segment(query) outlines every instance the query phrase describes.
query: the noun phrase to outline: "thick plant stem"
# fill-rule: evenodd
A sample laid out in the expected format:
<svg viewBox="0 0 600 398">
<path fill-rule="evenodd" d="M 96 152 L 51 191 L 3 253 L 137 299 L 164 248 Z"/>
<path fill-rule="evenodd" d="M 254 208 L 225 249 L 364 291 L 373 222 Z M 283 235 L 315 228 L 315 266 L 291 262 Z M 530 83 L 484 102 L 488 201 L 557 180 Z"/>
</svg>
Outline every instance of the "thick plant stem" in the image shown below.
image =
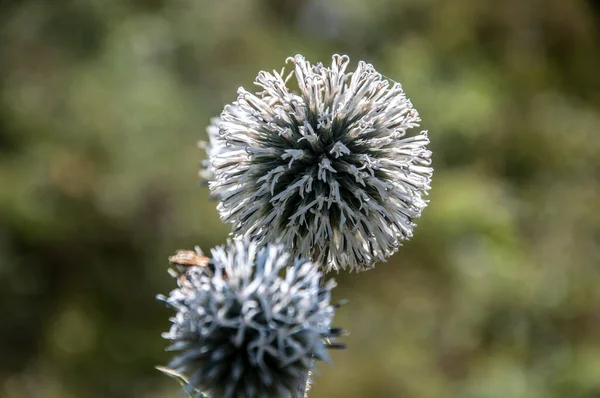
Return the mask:
<svg viewBox="0 0 600 398">
<path fill-rule="evenodd" d="M 311 372 L 309 370 L 304 376 L 303 378 L 299 379 L 296 390 L 294 393 L 293 398 L 304 398 L 308 397 L 308 390 L 309 392 L 311 382 L 310 381 L 310 376 Z"/>
</svg>

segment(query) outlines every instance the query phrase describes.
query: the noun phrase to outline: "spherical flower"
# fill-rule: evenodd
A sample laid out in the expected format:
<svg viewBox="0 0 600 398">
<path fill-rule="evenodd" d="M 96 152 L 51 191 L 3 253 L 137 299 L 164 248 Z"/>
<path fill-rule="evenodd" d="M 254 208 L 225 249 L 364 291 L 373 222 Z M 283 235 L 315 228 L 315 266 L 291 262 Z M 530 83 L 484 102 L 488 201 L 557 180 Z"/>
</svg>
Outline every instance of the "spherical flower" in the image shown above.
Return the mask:
<svg viewBox="0 0 600 398">
<path fill-rule="evenodd" d="M 172 342 L 170 349 L 178 352 L 168 366 L 174 374 L 186 375 L 189 389 L 204 392 L 210 397 L 240 398 L 263 397 L 292 397 L 303 396 L 307 376 L 315 359 L 328 361 L 327 348 L 340 348 L 328 340 L 341 334 L 339 329 L 329 328 L 336 308 L 330 304 L 330 293 L 336 282 L 321 283 L 321 274 L 313 263 L 303 260 L 296 261 L 279 245 L 268 245 L 261 249 L 245 240 L 238 240 L 225 247 L 218 247 L 212 250 L 212 259 L 178 254 L 170 259 L 176 265 L 172 273 L 177 278 L 178 286 L 168 297 L 158 297 L 176 310 L 170 331 L 162 336 Z"/>
<path fill-rule="evenodd" d="M 225 141 L 219 139 L 219 128 L 217 127 L 220 123 L 220 118 L 216 117 L 211 119 L 211 125 L 206 129 L 207 131 L 208 141 L 199 141 L 198 146 L 206 151 L 207 157 L 201 164 L 201 169 L 199 174 L 203 181 L 209 181 L 214 179 L 215 175 L 215 170 L 210 160 L 213 157 L 217 156 L 222 153 L 228 151 L 228 149 L 225 145 Z"/>
<path fill-rule="evenodd" d="M 209 167 L 213 176 L 209 184 L 211 193 L 219 199 L 218 209 L 223 221 L 233 224 L 233 235 L 250 237 L 263 245 L 267 242 L 280 242 L 297 257 L 309 258 L 328 271 L 348 268 L 359 271 L 372 267 L 376 261 L 384 260 L 398 250 L 401 241 L 413 236 L 414 223 L 428 203 L 423 198 L 429 189 L 432 172 L 427 133 L 423 132 L 409 136 L 406 131 L 419 125 L 420 119 L 412 104 L 406 97 L 400 84 L 388 81 L 369 64 L 361 61 L 354 72 L 346 72 L 349 62 L 348 56 L 334 55 L 331 68 L 320 64 L 312 65 L 300 55 L 287 59 L 294 64 L 294 71 L 285 77 L 283 72 L 260 72 L 255 82 L 263 91 L 253 94 L 242 88 L 238 89 L 238 100 L 227 106 L 209 129 L 213 149 L 209 154 Z M 291 88 L 296 83 L 299 90 L 296 94 Z"/>
</svg>

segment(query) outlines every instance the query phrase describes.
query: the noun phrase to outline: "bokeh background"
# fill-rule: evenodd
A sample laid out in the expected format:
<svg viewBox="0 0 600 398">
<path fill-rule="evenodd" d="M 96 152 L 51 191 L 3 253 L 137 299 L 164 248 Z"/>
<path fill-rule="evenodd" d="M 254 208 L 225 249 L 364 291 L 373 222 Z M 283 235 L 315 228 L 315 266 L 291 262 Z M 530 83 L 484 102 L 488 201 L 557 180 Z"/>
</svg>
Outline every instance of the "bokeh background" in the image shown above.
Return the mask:
<svg viewBox="0 0 600 398">
<path fill-rule="evenodd" d="M 595 0 L 366 0 L 92 0 L 20 1 L 0 1 L 0 385 L 1 398 L 140 397 L 181 397 L 176 383 L 153 368 L 169 360 L 159 333 L 168 329 L 170 312 L 153 298 L 175 286 L 167 273 L 167 257 L 179 248 L 210 247 L 224 242 L 228 232 L 196 176 L 202 153 L 196 146 L 211 118 L 235 98 L 238 86 L 250 87 L 259 69 L 281 69 L 287 57 L 300 52 L 314 62 L 328 63 L 333 52 L 372 62 L 380 72 L 403 83 L 431 135 L 435 172 L 430 200 L 413 238 L 391 260 L 366 273 L 337 275 L 336 299 L 349 299 L 334 322 L 350 331 L 347 350 L 333 353 L 334 366 L 322 365 L 310 397 L 497 398 L 600 398 L 600 3 Z"/>
</svg>

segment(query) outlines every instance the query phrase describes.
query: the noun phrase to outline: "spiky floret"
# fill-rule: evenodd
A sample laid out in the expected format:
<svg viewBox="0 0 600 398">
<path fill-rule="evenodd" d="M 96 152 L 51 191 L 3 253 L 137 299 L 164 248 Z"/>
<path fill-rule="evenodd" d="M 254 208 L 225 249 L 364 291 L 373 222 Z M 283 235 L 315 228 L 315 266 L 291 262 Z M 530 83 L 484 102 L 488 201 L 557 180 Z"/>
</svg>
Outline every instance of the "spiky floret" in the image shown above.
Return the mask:
<svg viewBox="0 0 600 398">
<path fill-rule="evenodd" d="M 310 258 L 326 271 L 343 269 L 362 270 L 372 267 L 376 261 L 384 260 L 397 250 L 401 241 L 412 237 L 415 220 L 426 206 L 423 196 L 428 192 L 432 171 L 426 131 L 407 137 L 407 130 L 419 125 L 420 117 L 398 83 L 391 83 L 375 70 L 373 66 L 361 61 L 355 72 L 346 72 L 349 62 L 348 56 L 334 55 L 331 67 L 312 65 L 300 55 L 287 59 L 294 64 L 294 71 L 284 78 L 284 73 L 260 71 L 255 83 L 264 90 L 254 95 L 243 88 L 238 89 L 238 100 L 227 106 L 211 127 L 213 148 L 219 148 L 209 153 L 209 167 L 214 176 L 209 185 L 212 194 L 219 198 L 218 209 L 223 221 L 233 223 L 233 235 L 251 237 L 263 245 L 267 242 L 280 242 L 298 257 Z M 287 86 L 293 76 L 300 92 L 294 92 Z"/>
<path fill-rule="evenodd" d="M 330 293 L 336 282 L 321 283 L 319 268 L 309 261 L 294 261 L 282 246 L 269 245 L 259 250 L 255 243 L 240 240 L 212 250 L 212 259 L 204 266 L 176 266 L 172 273 L 179 285 L 168 297 L 158 297 L 177 311 L 170 330 L 162 336 L 172 342 L 170 349 L 179 352 L 168 366 L 174 374 L 187 375 L 189 389 L 206 392 L 209 397 L 239 398 L 264 397 L 303 397 L 308 371 L 312 368 L 314 359 L 329 361 L 327 348 L 340 348 L 328 340 L 339 335 L 340 330 L 329 328 L 336 308 L 330 304 Z"/>
<path fill-rule="evenodd" d="M 199 141 L 198 146 L 206 151 L 207 157 L 201 164 L 201 169 L 199 174 L 203 181 L 204 182 L 213 180 L 215 176 L 215 170 L 211 163 L 210 159 L 220 154 L 228 151 L 228 149 L 225 145 L 225 141 L 219 139 L 219 130 L 218 126 L 221 121 L 218 117 L 211 118 L 211 124 L 206 128 L 208 139 L 208 141 Z"/>
</svg>

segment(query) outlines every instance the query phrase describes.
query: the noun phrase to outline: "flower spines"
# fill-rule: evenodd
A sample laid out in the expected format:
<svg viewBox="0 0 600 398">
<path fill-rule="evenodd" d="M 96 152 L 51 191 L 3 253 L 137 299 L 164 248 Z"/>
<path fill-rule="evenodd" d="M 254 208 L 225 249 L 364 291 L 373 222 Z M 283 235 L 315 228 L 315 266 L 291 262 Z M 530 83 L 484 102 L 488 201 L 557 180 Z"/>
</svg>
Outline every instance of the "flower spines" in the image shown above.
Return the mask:
<svg viewBox="0 0 600 398">
<path fill-rule="evenodd" d="M 179 287 L 162 299 L 177 311 L 170 331 L 162 337 L 172 341 L 171 349 L 180 352 L 168 366 L 176 372 L 189 375 L 189 386 L 194 389 L 207 392 L 210 397 L 291 397 L 313 365 L 313 359 L 329 361 L 327 347 L 340 347 L 326 340 L 340 335 L 340 330 L 329 327 L 336 308 L 329 304 L 331 290 L 336 284 L 332 281 L 324 285 L 320 284 L 321 274 L 315 265 L 306 261 L 292 262 L 290 256 L 279 246 L 269 246 L 259 250 L 255 244 L 239 240 L 227 247 L 213 249 L 211 263 L 214 271 L 207 267 L 178 267 L 174 273 Z M 285 276 L 279 276 L 285 269 Z"/>
<path fill-rule="evenodd" d="M 429 141 L 425 132 L 412 136 L 406 136 L 407 130 L 419 125 L 420 118 L 398 83 L 391 84 L 369 64 L 360 61 L 355 72 L 347 73 L 348 57 L 335 55 L 331 67 L 312 65 L 301 56 L 290 57 L 301 94 L 289 91 L 283 72 L 260 72 L 255 83 L 264 90 L 256 95 L 240 88 L 236 102 L 226 107 L 217 123 L 221 152 L 210 157 L 216 176 L 209 184 L 212 192 L 220 198 L 218 209 L 223 220 L 233 224 L 233 234 L 255 238 L 259 243 L 280 242 L 292 250 L 296 257 L 307 257 L 320 264 L 325 270 L 345 268 L 363 270 L 388 257 L 399 248 L 400 241 L 411 237 L 415 220 L 427 204 L 423 198 L 429 188 L 431 176 Z"/>
</svg>

